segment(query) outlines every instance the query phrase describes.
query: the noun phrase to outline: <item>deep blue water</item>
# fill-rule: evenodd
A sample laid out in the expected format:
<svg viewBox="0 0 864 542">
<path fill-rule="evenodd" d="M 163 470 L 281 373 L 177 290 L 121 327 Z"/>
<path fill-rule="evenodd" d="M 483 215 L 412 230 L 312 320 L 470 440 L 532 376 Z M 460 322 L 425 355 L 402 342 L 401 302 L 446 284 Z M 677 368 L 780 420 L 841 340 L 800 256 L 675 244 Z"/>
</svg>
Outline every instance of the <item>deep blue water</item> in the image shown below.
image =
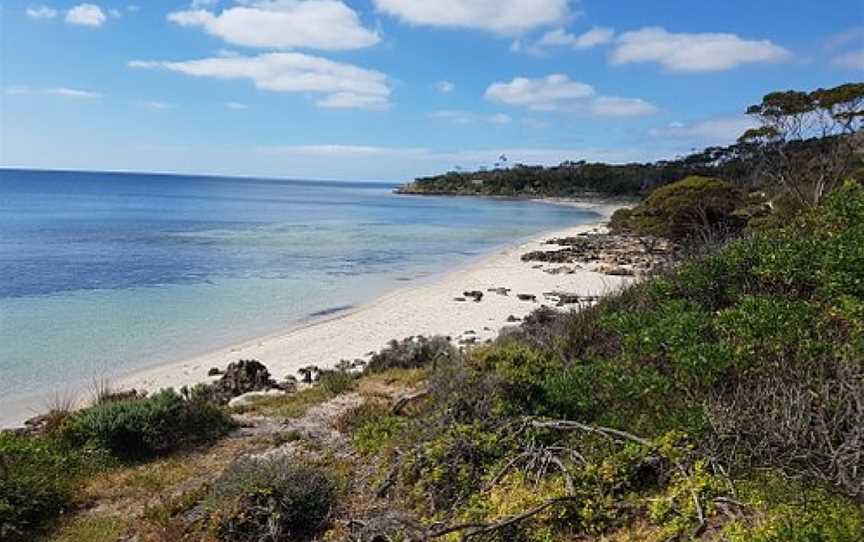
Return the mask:
<svg viewBox="0 0 864 542">
<path fill-rule="evenodd" d="M 361 303 L 410 280 L 442 270 L 539 231 L 595 220 L 591 213 L 549 204 L 464 198 L 397 196 L 389 184 L 268 180 L 109 173 L 31 171 L 0 169 L 0 410 L 5 399 L 50 390 L 106 372 L 117 374 L 191 355 L 291 326 L 314 314 Z"/>
</svg>

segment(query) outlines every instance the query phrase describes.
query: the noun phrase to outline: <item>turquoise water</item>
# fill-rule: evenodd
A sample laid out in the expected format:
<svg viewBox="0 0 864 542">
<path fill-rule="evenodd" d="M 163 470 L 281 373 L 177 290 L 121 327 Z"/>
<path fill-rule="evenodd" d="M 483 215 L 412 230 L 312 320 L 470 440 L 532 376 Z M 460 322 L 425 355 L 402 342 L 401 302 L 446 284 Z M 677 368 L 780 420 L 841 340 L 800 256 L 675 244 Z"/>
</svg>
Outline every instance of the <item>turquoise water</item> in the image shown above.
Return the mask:
<svg viewBox="0 0 864 542">
<path fill-rule="evenodd" d="M 466 262 L 514 240 L 546 230 L 596 220 L 594 213 L 540 203 L 457 198 L 397 196 L 392 185 L 373 183 L 341 183 L 102 173 L 25 171 L 0 169 L 0 411 L 22 397 L 51 395 L 106 375 L 114 376 L 190 356 L 297 325 L 316 314 L 360 304 L 406 283 Z"/>
</svg>

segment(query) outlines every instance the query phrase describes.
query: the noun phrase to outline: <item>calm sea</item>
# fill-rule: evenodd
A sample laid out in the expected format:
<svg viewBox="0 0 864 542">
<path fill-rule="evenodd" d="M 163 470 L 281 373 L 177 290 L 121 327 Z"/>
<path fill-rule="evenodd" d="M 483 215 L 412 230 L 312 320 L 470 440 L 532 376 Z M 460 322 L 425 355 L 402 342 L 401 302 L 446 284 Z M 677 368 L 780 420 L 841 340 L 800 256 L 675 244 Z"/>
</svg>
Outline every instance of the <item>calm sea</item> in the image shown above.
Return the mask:
<svg viewBox="0 0 864 542">
<path fill-rule="evenodd" d="M 48 396 L 78 388 L 86 382 L 188 357 L 302 323 L 315 315 L 362 303 L 407 283 L 451 267 L 537 232 L 597 219 L 592 213 L 548 204 L 463 198 L 398 196 L 392 193 L 393 185 L 377 183 L 292 181 L 161 175 L 35 171 L 0 169 L 0 412 L 20 407 L 22 398 L 42 397 L 43 403 L 27 407 L 39 410 Z"/>
</svg>

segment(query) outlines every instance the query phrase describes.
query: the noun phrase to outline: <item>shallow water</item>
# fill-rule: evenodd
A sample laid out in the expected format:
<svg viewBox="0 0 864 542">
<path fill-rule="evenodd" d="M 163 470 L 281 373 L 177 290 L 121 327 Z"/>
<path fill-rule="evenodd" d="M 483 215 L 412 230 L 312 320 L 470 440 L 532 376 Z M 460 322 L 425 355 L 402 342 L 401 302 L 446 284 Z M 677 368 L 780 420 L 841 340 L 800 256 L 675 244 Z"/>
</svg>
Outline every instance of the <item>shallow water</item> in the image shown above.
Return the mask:
<svg viewBox="0 0 864 542">
<path fill-rule="evenodd" d="M 0 410 L 17 397 L 62 392 L 94 378 L 109 377 L 191 356 L 296 325 L 314 315 L 319 317 L 367 301 L 419 277 L 442 271 L 537 232 L 597 220 L 595 214 L 573 208 L 539 203 L 462 198 L 397 196 L 392 185 L 376 183 L 342 183 L 103 173 L 25 171 L 0 169 Z"/>
</svg>

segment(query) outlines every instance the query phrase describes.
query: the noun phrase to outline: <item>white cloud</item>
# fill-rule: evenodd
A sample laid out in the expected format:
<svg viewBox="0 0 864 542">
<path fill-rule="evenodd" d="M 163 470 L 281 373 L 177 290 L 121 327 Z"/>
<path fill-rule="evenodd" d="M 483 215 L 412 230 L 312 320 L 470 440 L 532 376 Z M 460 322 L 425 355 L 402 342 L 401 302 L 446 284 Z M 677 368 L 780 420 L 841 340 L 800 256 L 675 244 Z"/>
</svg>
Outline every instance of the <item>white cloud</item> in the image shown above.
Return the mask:
<svg viewBox="0 0 864 542">
<path fill-rule="evenodd" d="M 847 30 L 831 36 L 824 42 L 824 48 L 828 51 L 835 51 L 848 45 L 849 44 L 864 44 L 864 26 L 857 27 L 854 27 Z"/>
<path fill-rule="evenodd" d="M 58 11 L 55 9 L 42 5 L 43 6 L 36 6 L 27 8 L 25 12 L 27 16 L 35 20 L 40 20 L 53 19 L 58 15 Z"/>
<path fill-rule="evenodd" d="M 100 98 L 103 96 L 101 93 L 64 87 L 59 87 L 46 90 L 46 93 L 58 96 L 77 98 L 83 98 L 87 99 Z"/>
<path fill-rule="evenodd" d="M 226 104 L 225 102 L 225 107 L 232 110 L 245 110 L 249 108 L 250 107 L 246 104 L 237 102 L 227 102 Z"/>
<path fill-rule="evenodd" d="M 65 19 L 67 23 L 78 25 L 97 27 L 101 26 L 106 20 L 106 15 L 98 5 L 83 3 L 74 7 L 67 11 Z"/>
<path fill-rule="evenodd" d="M 435 86 L 436 90 L 442 93 L 448 93 L 452 92 L 455 88 L 455 84 L 449 81 L 443 80 L 436 83 Z"/>
<path fill-rule="evenodd" d="M 140 107 L 153 110 L 168 110 L 173 109 L 177 106 L 165 102 L 149 100 L 143 100 L 135 103 Z"/>
<path fill-rule="evenodd" d="M 861 50 L 848 52 L 837 56 L 832 60 L 832 64 L 839 67 L 855 70 L 864 70 L 864 49 Z"/>
<path fill-rule="evenodd" d="M 791 55 L 787 50 L 767 40 L 745 40 L 734 34 L 724 33 L 671 33 L 660 27 L 648 27 L 642 29 L 621 34 L 616 41 L 616 47 L 609 59 L 613 65 L 633 63 L 656 62 L 669 71 L 680 72 L 703 72 L 727 70 L 743 64 L 778 62 L 788 59 Z"/>
<path fill-rule="evenodd" d="M 383 108 L 388 104 L 391 91 L 386 74 L 302 53 L 270 53 L 256 56 L 218 57 L 176 62 L 162 61 L 133 61 L 128 64 L 131 68 L 164 69 L 192 76 L 229 80 L 236 79 L 246 79 L 252 81 L 257 88 L 274 92 L 311 93 L 324 95 L 317 103 L 320 107 L 341 108 L 353 107 L 360 108 Z"/>
<path fill-rule="evenodd" d="M 434 119 L 441 119 L 450 121 L 454 123 L 463 125 L 475 123 L 486 123 L 503 125 L 512 123 L 512 117 L 503 113 L 499 113 L 488 115 L 484 115 L 462 110 L 440 110 L 431 113 L 427 116 Z"/>
<path fill-rule="evenodd" d="M 593 96 L 595 92 L 592 86 L 587 84 L 570 80 L 565 74 L 553 74 L 541 79 L 532 79 L 521 77 L 516 77 L 510 82 L 496 82 L 489 86 L 484 96 L 489 100 L 512 105 L 526 106 L 535 111 L 546 111 L 558 109 L 561 105 Z"/>
<path fill-rule="evenodd" d="M 349 50 L 371 46 L 381 41 L 378 33 L 363 26 L 356 12 L 340 0 L 253 0 L 224 10 L 217 14 L 203 9 L 194 9 L 169 13 L 168 20 L 182 26 L 201 26 L 208 33 L 236 45 L 261 48 L 306 48 L 326 50 Z"/>
<path fill-rule="evenodd" d="M 747 130 L 756 126 L 755 120 L 743 115 L 723 117 L 699 121 L 687 124 L 678 122 L 671 123 L 667 127 L 650 130 L 650 135 L 654 137 L 692 141 L 699 144 L 708 145 L 731 144 L 742 134 Z"/>
<path fill-rule="evenodd" d="M 389 101 L 387 96 L 381 95 L 366 94 L 351 92 L 340 92 L 328 95 L 323 98 L 316 101 L 316 105 L 323 108 L 342 109 L 349 109 L 353 108 L 362 109 L 386 109 L 390 106 Z"/>
<path fill-rule="evenodd" d="M 570 14 L 567 0 L 373 0 L 379 11 L 395 16 L 411 24 L 457 28 L 465 28 L 480 29 L 508 35 L 519 34 L 532 29 L 564 22 Z"/>
<path fill-rule="evenodd" d="M 567 32 L 563 29 L 558 29 L 550 31 L 543 35 L 537 43 L 537 47 L 562 46 L 572 47 L 576 49 L 588 49 L 609 43 L 614 39 L 615 33 L 614 29 L 603 27 L 595 27 L 578 36 Z"/>
<path fill-rule="evenodd" d="M 598 116 L 617 117 L 631 117 L 653 115 L 658 111 L 657 107 L 650 103 L 644 100 L 636 98 L 625 98 L 605 96 L 599 96 L 591 101 L 590 106 L 591 113 Z"/>
<path fill-rule="evenodd" d="M 568 76 L 561 74 L 553 74 L 544 78 L 532 79 L 521 77 L 514 78 L 511 82 L 496 82 L 489 86 L 485 95 L 486 99 L 510 105 L 523 106 L 533 111 L 561 111 L 611 117 L 627 117 L 651 115 L 657 112 L 657 107 L 641 99 L 597 95 L 593 87 L 588 84 L 570 80 Z"/>
</svg>

